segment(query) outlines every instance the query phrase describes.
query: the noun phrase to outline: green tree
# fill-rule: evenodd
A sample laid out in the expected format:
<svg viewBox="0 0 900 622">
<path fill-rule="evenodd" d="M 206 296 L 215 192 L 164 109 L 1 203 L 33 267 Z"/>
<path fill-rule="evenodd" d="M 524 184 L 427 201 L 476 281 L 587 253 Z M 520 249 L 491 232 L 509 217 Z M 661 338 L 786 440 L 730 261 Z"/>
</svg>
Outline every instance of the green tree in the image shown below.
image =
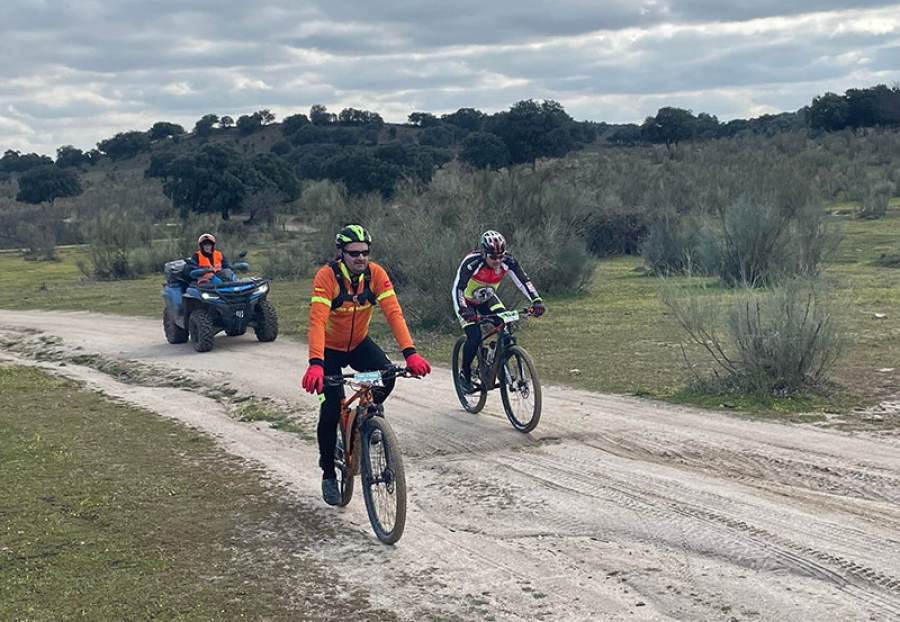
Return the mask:
<svg viewBox="0 0 900 622">
<path fill-rule="evenodd" d="M 170 168 L 173 161 L 177 158 L 176 154 L 170 151 L 163 151 L 151 155 L 150 162 L 144 173 L 144 178 L 159 178 L 164 179 L 169 176 Z"/>
<path fill-rule="evenodd" d="M 848 125 L 848 119 L 850 111 L 849 104 L 845 98 L 832 92 L 827 92 L 823 95 L 814 97 L 811 104 L 807 110 L 807 122 L 811 128 L 829 131 L 834 131 L 842 129 Z"/>
<path fill-rule="evenodd" d="M 408 124 L 424 128 L 434 127 L 440 125 L 440 121 L 434 114 L 423 112 L 412 112 L 408 117 Z"/>
<path fill-rule="evenodd" d="M 470 133 L 478 131 L 482 129 L 487 118 L 486 114 L 478 110 L 471 108 L 460 108 L 456 112 L 442 115 L 441 120 L 446 123 L 453 125 Z"/>
<path fill-rule="evenodd" d="M 352 108 L 345 108 L 338 116 L 338 120 L 341 124 L 358 126 L 363 125 L 380 127 L 384 125 L 382 117 L 377 113 L 363 110 L 359 110 Z"/>
<path fill-rule="evenodd" d="M 235 126 L 235 122 L 232 116 L 225 115 L 220 118 L 218 123 L 219 123 L 220 128 L 226 129 Z"/>
<path fill-rule="evenodd" d="M 486 130 L 500 137 L 507 146 L 512 164 L 523 163 L 534 164 L 537 159 L 543 157 L 561 157 L 573 149 L 575 145 L 572 134 L 576 124 L 559 103 L 551 100 L 538 103 L 533 100 L 525 100 L 514 104 L 508 112 L 496 114 L 489 118 L 485 125 Z"/>
<path fill-rule="evenodd" d="M 70 145 L 65 145 L 57 149 L 57 154 L 56 165 L 61 168 L 79 168 L 83 165 L 88 164 L 89 160 L 82 150 L 76 148 Z"/>
<path fill-rule="evenodd" d="M 271 186 L 279 192 L 282 202 L 290 202 L 299 198 L 301 194 L 301 185 L 295 173 L 287 161 L 273 153 L 260 153 L 252 158 L 251 165 L 256 171 L 264 182 L 262 186 Z M 255 192 L 263 188 L 254 188 Z"/>
<path fill-rule="evenodd" d="M 16 197 L 17 201 L 33 204 L 37 204 L 45 202 L 53 203 L 55 199 L 80 195 L 83 191 L 78 175 L 72 169 L 65 169 L 51 164 L 41 166 L 28 170 L 19 177 L 19 190 Z"/>
<path fill-rule="evenodd" d="M 285 118 L 282 123 L 282 134 L 285 136 L 289 136 L 293 134 L 302 127 L 310 124 L 309 118 L 303 114 L 294 114 Z"/>
<path fill-rule="evenodd" d="M 673 107 L 665 107 L 659 109 L 655 117 L 647 117 L 641 128 L 641 133 L 644 140 L 656 144 L 664 143 L 670 152 L 677 148 L 679 142 L 690 139 L 694 133 L 696 120 L 691 111 L 685 109 Z"/>
<path fill-rule="evenodd" d="M 616 128 L 607 138 L 609 142 L 619 146 L 633 146 L 639 144 L 642 139 L 640 126 L 633 124 L 625 124 Z"/>
<path fill-rule="evenodd" d="M 152 141 L 156 141 L 165 139 L 171 137 L 183 135 L 185 132 L 183 126 L 173 123 L 160 121 L 154 124 L 149 131 L 149 136 Z"/>
<path fill-rule="evenodd" d="M 207 137 L 211 135 L 215 125 L 219 123 L 219 119 L 218 115 L 212 114 L 207 114 L 197 121 L 195 125 L 194 132 L 198 137 Z"/>
<path fill-rule="evenodd" d="M 274 122 L 276 115 L 268 109 L 262 109 L 253 113 L 259 120 L 261 125 L 268 125 Z"/>
<path fill-rule="evenodd" d="M 168 177 L 163 184 L 163 192 L 173 201 L 173 206 L 179 210 L 182 217 L 187 217 L 190 212 L 203 213 L 220 213 L 223 220 L 228 220 L 232 211 L 240 208 L 249 187 L 254 188 L 262 187 L 264 183 L 255 169 L 242 159 L 239 153 L 227 145 L 205 144 L 193 155 L 180 157 L 171 162 L 168 168 Z"/>
<path fill-rule="evenodd" d="M 326 106 L 320 104 L 316 104 L 311 107 L 309 116 L 310 122 L 314 125 L 330 125 L 336 123 L 336 115 L 328 112 Z"/>
<path fill-rule="evenodd" d="M 453 144 L 454 140 L 454 136 L 452 131 L 444 127 L 438 126 L 430 126 L 423 130 L 419 138 L 420 145 L 442 148 L 446 148 Z"/>
<path fill-rule="evenodd" d="M 262 128 L 261 118 L 255 114 L 253 115 L 243 115 L 238 118 L 236 126 L 240 134 L 245 136 L 250 135 Z"/>
<path fill-rule="evenodd" d="M 462 149 L 458 156 L 461 161 L 465 162 L 478 169 L 488 168 L 493 169 L 499 169 L 509 165 L 511 161 L 509 150 L 503 140 L 497 135 L 487 132 L 476 132 L 465 138 L 462 144 Z"/>
<path fill-rule="evenodd" d="M 99 150 L 107 155 L 113 160 L 120 160 L 130 158 L 140 153 L 149 151 L 151 146 L 151 139 L 147 132 L 131 131 L 130 132 L 118 133 L 114 137 L 100 141 L 97 145 Z"/>
<path fill-rule="evenodd" d="M 384 199 L 389 199 L 393 194 L 396 182 L 403 178 L 403 172 L 400 167 L 383 159 L 378 158 L 369 150 L 355 149 L 357 150 L 343 151 L 326 163 L 324 169 L 327 178 L 341 182 L 345 185 L 349 194 L 358 196 L 373 192 L 379 192 Z"/>
<path fill-rule="evenodd" d="M 717 137 L 721 126 L 716 116 L 701 111 L 697 116 L 694 125 L 694 131 L 695 137 L 704 140 L 712 139 Z"/>
<path fill-rule="evenodd" d="M 53 160 L 47 156 L 32 153 L 23 155 L 20 152 L 8 149 L 0 160 L 0 172 L 14 173 L 15 172 L 24 172 L 40 166 L 44 166 L 53 164 Z"/>
</svg>

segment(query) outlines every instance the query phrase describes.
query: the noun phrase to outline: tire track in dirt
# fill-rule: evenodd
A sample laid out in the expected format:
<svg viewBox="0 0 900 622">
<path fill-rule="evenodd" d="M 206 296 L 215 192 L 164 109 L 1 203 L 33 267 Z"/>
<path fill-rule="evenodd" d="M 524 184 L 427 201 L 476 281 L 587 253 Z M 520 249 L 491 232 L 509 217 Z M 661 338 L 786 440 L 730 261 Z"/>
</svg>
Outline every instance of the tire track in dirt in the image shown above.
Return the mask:
<svg viewBox="0 0 900 622">
<path fill-rule="evenodd" d="M 334 564 L 337 572 L 371 593 L 373 601 L 396 609 L 401 620 L 662 620 L 720 621 L 895 620 L 899 618 L 900 446 L 896 439 L 761 422 L 629 398 L 544 386 L 544 412 L 538 429 L 526 436 L 511 429 L 495 391 L 480 415 L 465 414 L 455 399 L 449 370 L 438 368 L 426 380 L 400 382 L 387 406 L 387 417 L 399 437 L 407 467 L 410 505 L 406 534 L 397 547 L 383 547 L 373 539 L 361 502 L 341 510 L 320 506 L 311 440 L 292 438 L 290 457 L 280 443 L 250 443 L 259 425 L 228 422 L 216 436 L 226 445 L 267 466 L 337 525 L 342 537 L 320 544 L 319 553 Z M 10 313 L 7 317 L 18 326 L 60 334 L 67 343 L 57 346 L 32 334 L 44 346 L 126 360 L 131 364 L 173 369 L 213 386 L 231 385 L 241 391 L 280 400 L 314 421 L 315 403 L 298 389 L 305 346 L 287 341 L 261 345 L 242 338 L 222 338 L 208 356 L 165 344 L 158 321 L 77 314 Z M 289 370 L 297 366 L 296 383 L 271 369 Z"/>
</svg>

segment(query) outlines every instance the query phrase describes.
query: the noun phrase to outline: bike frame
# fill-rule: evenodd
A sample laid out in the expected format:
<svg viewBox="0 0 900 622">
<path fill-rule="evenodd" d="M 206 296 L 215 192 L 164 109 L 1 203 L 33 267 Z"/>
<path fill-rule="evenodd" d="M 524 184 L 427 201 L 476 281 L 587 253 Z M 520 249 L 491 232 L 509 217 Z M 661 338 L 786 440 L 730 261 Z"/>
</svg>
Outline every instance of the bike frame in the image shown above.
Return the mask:
<svg viewBox="0 0 900 622">
<path fill-rule="evenodd" d="M 489 390 L 497 388 L 497 378 L 503 356 L 509 347 L 517 344 L 517 338 L 513 332 L 519 320 L 512 322 L 505 322 L 499 325 L 493 325 L 492 329 L 484 333 L 478 347 L 477 354 L 482 381 Z M 488 364 L 484 357 L 483 345 L 496 335 L 496 344 L 494 348 L 493 360 Z M 529 308 L 518 310 L 519 315 L 529 316 Z M 481 321 L 483 325 L 493 323 L 483 317 Z"/>
<path fill-rule="evenodd" d="M 350 397 L 341 397 L 341 413 L 340 422 L 349 446 L 344 448 L 348 465 L 354 465 L 353 471 L 357 471 L 359 462 L 357 453 L 358 445 L 362 428 L 368 420 L 375 416 L 384 416 L 384 411 L 375 404 L 372 393 L 372 385 L 364 384 L 357 389 Z M 354 401 L 359 401 L 355 409 L 351 407 Z"/>
</svg>

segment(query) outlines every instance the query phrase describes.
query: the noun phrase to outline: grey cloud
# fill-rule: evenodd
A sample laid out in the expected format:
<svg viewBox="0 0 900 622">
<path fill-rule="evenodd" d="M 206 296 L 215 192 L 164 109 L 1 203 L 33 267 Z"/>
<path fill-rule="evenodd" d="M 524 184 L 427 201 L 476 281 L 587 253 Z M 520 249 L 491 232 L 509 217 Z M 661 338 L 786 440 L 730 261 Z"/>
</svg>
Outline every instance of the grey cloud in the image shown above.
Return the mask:
<svg viewBox="0 0 900 622">
<path fill-rule="evenodd" d="M 900 30 L 839 32 L 840 21 L 815 20 L 754 23 L 752 31 L 734 21 L 849 7 L 834 0 L 810 6 L 782 3 L 641 0 L 601 3 L 578 0 L 543 2 L 464 0 L 454 3 L 361 0 L 309 2 L 262 0 L 258 3 L 224 4 L 210 0 L 107 0 L 90 3 L 7 0 L 0 5 L 0 57 L 11 60 L 0 65 L 0 101 L 15 107 L 0 108 L 0 152 L 10 143 L 50 152 L 63 142 L 85 148 L 77 139 L 112 127 L 109 119 L 177 122 L 189 129 L 204 113 L 238 116 L 266 107 L 283 117 L 319 103 L 336 112 L 347 106 L 380 112 L 388 121 L 402 122 L 412 111 L 451 112 L 466 106 L 493 113 L 523 99 L 555 99 L 575 118 L 615 122 L 638 121 L 665 105 L 676 105 L 728 118 L 800 108 L 821 92 L 900 81 Z M 900 5 L 862 0 L 853 7 L 895 6 L 880 17 L 900 13 Z M 103 135 L 92 134 L 87 148 L 116 132 L 146 128 L 126 126 Z M 50 135 L 72 137 L 53 146 L 42 143 Z M 866 59 L 855 64 L 840 55 L 850 52 Z M 66 130 L 66 125 L 91 126 L 86 130 Z"/>
</svg>

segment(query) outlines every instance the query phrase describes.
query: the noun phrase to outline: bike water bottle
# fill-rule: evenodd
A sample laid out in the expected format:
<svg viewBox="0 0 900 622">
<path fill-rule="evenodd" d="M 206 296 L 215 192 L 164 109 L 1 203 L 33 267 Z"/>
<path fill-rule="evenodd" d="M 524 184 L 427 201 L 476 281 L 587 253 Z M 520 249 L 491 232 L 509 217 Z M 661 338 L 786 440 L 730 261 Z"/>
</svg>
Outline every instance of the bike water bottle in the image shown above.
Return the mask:
<svg viewBox="0 0 900 622">
<path fill-rule="evenodd" d="M 487 347 L 486 357 L 485 357 L 488 364 L 492 363 L 494 357 L 496 345 L 496 341 L 492 341 Z"/>
</svg>

